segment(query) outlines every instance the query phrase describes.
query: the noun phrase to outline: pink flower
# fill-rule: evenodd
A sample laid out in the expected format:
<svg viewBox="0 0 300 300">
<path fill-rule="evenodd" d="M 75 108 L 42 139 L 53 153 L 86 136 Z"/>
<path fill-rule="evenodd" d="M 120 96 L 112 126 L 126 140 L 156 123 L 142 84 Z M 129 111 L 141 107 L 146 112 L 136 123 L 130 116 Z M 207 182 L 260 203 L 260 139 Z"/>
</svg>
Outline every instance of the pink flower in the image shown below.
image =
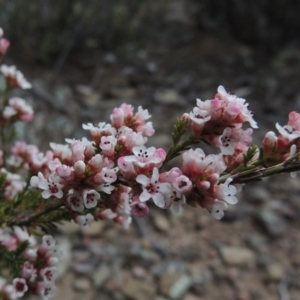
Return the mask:
<svg viewBox="0 0 300 300">
<path fill-rule="evenodd" d="M 22 265 L 22 271 L 21 275 L 24 279 L 29 280 L 31 279 L 36 272 L 36 269 L 35 269 L 33 264 L 31 262 L 27 261 Z"/>
<path fill-rule="evenodd" d="M 140 218 L 145 216 L 149 213 L 149 209 L 146 203 L 138 201 L 133 201 L 131 205 L 132 214 L 137 217 Z"/>
<path fill-rule="evenodd" d="M 3 35 L 4 33 L 2 28 L 0 28 L 0 58 L 6 54 L 7 50 L 10 45 L 10 43 L 7 39 L 3 38 Z"/>
<path fill-rule="evenodd" d="M 84 130 L 89 130 L 91 134 L 92 138 L 97 145 L 99 145 L 100 141 L 102 136 L 114 136 L 116 133 L 116 128 L 113 127 L 109 124 L 104 123 L 106 122 L 101 122 L 97 125 L 95 125 L 91 123 L 81 125 Z"/>
<path fill-rule="evenodd" d="M 114 155 L 115 146 L 117 145 L 117 139 L 115 137 L 111 136 L 104 136 L 102 137 L 101 138 L 100 147 L 103 151 L 104 155 L 108 156 L 109 157 Z"/>
</svg>

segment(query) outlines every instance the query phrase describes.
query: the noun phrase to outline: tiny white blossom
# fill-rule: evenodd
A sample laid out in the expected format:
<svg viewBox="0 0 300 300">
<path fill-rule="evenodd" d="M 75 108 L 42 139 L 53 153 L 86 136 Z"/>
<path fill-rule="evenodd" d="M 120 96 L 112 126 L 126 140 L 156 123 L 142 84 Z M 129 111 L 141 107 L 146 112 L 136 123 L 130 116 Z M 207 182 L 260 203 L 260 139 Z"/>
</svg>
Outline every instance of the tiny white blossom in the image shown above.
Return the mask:
<svg viewBox="0 0 300 300">
<path fill-rule="evenodd" d="M 142 174 L 138 175 L 136 179 L 136 181 L 142 185 L 143 189 L 143 191 L 140 196 L 140 201 L 143 202 L 150 200 L 152 198 L 155 204 L 160 207 L 165 207 L 166 203 L 164 199 L 164 195 L 168 194 L 171 190 L 171 185 L 168 183 L 160 183 L 159 180 L 159 173 L 157 168 L 153 168 L 153 173 L 151 179 L 146 176 Z"/>
</svg>

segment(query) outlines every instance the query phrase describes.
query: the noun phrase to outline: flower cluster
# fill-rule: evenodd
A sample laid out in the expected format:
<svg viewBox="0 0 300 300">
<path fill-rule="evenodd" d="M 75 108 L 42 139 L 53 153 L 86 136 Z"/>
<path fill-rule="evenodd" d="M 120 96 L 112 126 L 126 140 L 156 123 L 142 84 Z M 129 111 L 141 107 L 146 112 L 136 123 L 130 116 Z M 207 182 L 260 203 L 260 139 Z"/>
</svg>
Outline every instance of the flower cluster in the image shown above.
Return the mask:
<svg viewBox="0 0 300 300">
<path fill-rule="evenodd" d="M 275 133 L 271 131 L 266 134 L 262 143 L 263 147 L 263 155 L 266 160 L 268 160 L 268 164 L 275 164 L 279 162 L 283 162 L 287 160 L 290 156 L 295 154 L 300 145 L 300 115 L 296 112 L 292 111 L 294 112 L 290 112 L 287 125 L 282 126 L 277 123 L 276 127 L 279 133 L 278 138 Z"/>
<path fill-rule="evenodd" d="M 37 246 L 37 242 L 35 238 L 29 236 L 27 232 L 15 226 L 12 231 L 4 230 L 0 230 L 0 243 L 10 251 L 15 251 L 20 244 L 25 241 L 29 241 L 30 245 L 23 253 L 23 262 L 20 267 L 20 275 L 12 280 L 12 284 L 9 284 L 5 279 L 0 277 L 0 291 L 1 299 L 8 300 L 12 300 L 23 297 L 23 296 L 27 291 L 40 296 L 45 300 L 51 299 L 55 290 L 55 280 L 57 272 L 55 265 L 57 264 L 60 253 L 57 248 L 55 241 L 52 236 L 44 236 L 41 245 Z"/>
<path fill-rule="evenodd" d="M 300 114 L 291 112 L 286 126 L 275 125 L 279 132 L 278 138 L 274 132 L 267 132 L 260 149 L 256 146 L 251 145 L 253 129 L 258 127 L 245 100 L 227 92 L 223 86 L 219 86 L 216 95 L 211 99 L 205 101 L 197 100 L 197 106 L 189 113 L 184 113 L 174 126 L 173 143 L 169 150 L 147 146 L 148 138 L 154 135 L 154 129 L 147 109 L 140 107 L 135 112 L 133 106 L 125 103 L 114 109 L 110 116 L 110 123 L 101 122 L 82 124 L 83 129 L 89 131 L 91 138 L 67 139 L 65 144 L 50 143 L 50 150 L 43 154 L 36 146 L 18 140 L 9 148 L 12 137 L 12 127 L 18 121 L 31 121 L 34 115 L 33 110 L 22 98 L 10 97 L 10 91 L 16 88 L 28 89 L 32 86 L 14 66 L 1 65 L 0 70 L 5 86 L 0 96 L 0 244 L 4 252 L 14 258 L 18 259 L 19 275 L 9 280 L 0 277 L 0 296 L 6 300 L 20 298 L 28 292 L 39 295 L 46 300 L 51 298 L 55 289 L 54 281 L 57 273 L 55 265 L 58 261 L 59 252 L 52 237 L 48 235 L 44 236 L 42 245 L 36 247 L 36 241 L 17 226 L 30 228 L 33 233 L 35 227 L 52 227 L 57 221 L 72 220 L 85 229 L 94 220 L 110 219 L 128 229 L 133 217 L 143 217 L 149 213 L 149 203 L 153 202 L 159 208 L 170 209 L 177 214 L 182 212 L 182 205 L 199 206 L 207 210 L 215 219 L 221 219 L 228 208 L 228 204 L 235 205 L 238 200 L 236 196 L 242 183 L 283 172 L 293 172 L 300 169 L 299 153 L 300 129 Z M 10 43 L 3 38 L 3 32 L 0 27 L 0 60 L 6 51 Z M 218 150 L 219 154 L 205 154 L 201 147 L 203 141 Z M 180 167 L 168 168 L 168 162 L 179 155 L 182 159 Z M 24 240 L 30 240 L 29 247 L 22 249 Z M 1 229 L 9 226 L 13 231 Z M 248 122 L 252 128 L 245 128 Z"/>
</svg>

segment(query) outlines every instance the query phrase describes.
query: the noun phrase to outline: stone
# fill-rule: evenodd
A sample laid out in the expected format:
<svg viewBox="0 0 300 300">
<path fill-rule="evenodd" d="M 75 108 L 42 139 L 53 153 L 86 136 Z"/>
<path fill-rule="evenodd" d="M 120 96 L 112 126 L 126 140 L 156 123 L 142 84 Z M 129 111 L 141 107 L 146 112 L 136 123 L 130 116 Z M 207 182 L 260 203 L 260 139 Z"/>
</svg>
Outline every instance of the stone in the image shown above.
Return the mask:
<svg viewBox="0 0 300 300">
<path fill-rule="evenodd" d="M 164 89 L 166 90 L 156 92 L 154 97 L 156 101 L 162 104 L 169 105 L 176 104 L 180 104 L 181 100 L 181 97 L 176 90 L 170 89 Z"/>
<path fill-rule="evenodd" d="M 284 271 L 282 267 L 278 264 L 273 263 L 275 264 L 270 264 L 267 268 L 267 277 L 266 279 L 270 281 L 278 282 L 282 279 L 284 275 Z"/>
<path fill-rule="evenodd" d="M 144 300 L 155 299 L 156 290 L 155 285 L 151 282 L 147 282 L 134 279 L 130 279 L 129 282 L 125 283 L 123 287 L 122 288 L 123 293 L 128 297 L 133 300 Z"/>
<path fill-rule="evenodd" d="M 232 266 L 238 266 L 253 265 L 255 261 L 255 256 L 254 252 L 247 248 L 237 247 L 226 246 L 222 246 L 220 249 L 220 253 L 223 260 L 227 265 Z"/>
<path fill-rule="evenodd" d="M 162 294 L 173 300 L 181 299 L 192 285 L 193 281 L 191 277 L 187 275 L 180 272 L 176 272 L 175 271 L 171 272 L 166 272 L 162 275 L 159 283 L 160 291 Z"/>
<path fill-rule="evenodd" d="M 261 224 L 264 229 L 270 236 L 274 237 L 278 237 L 283 235 L 286 231 L 287 227 L 286 223 L 283 218 L 279 216 L 279 215 L 272 211 L 264 209 L 264 210 L 259 211 L 256 216 L 257 221 Z"/>
<path fill-rule="evenodd" d="M 132 272 L 135 278 L 139 278 L 142 279 L 147 277 L 147 273 L 145 269 L 140 266 L 136 266 L 132 268 Z"/>
<path fill-rule="evenodd" d="M 170 298 L 173 300 L 181 299 L 192 285 L 192 281 L 190 276 L 186 275 L 182 275 L 171 287 L 168 294 L 169 298 Z"/>
<path fill-rule="evenodd" d="M 122 99 L 129 99 L 136 98 L 138 93 L 137 94 L 137 90 L 133 88 L 112 88 L 110 91 L 111 96 L 115 98 Z"/>
<path fill-rule="evenodd" d="M 188 293 L 188 295 L 187 293 L 183 299 L 184 300 L 199 300 L 199 297 L 194 295 L 190 293 Z"/>
<path fill-rule="evenodd" d="M 106 265 L 102 265 L 97 269 L 95 271 L 92 277 L 94 285 L 98 288 L 100 288 L 109 278 L 112 274 L 112 271 L 110 267 Z"/>
<path fill-rule="evenodd" d="M 163 295 L 169 295 L 169 293 L 173 285 L 181 278 L 182 274 L 181 274 L 177 272 L 167 272 L 162 275 L 162 276 L 159 283 L 160 287 L 160 290 Z"/>
<path fill-rule="evenodd" d="M 156 228 L 157 229 L 162 232 L 168 232 L 170 229 L 170 225 L 169 221 L 165 216 L 161 214 L 162 215 L 155 215 L 154 218 L 153 223 L 154 221 L 154 225 Z"/>
<path fill-rule="evenodd" d="M 79 278 L 75 278 L 73 282 L 73 288 L 76 290 L 80 292 L 85 292 L 91 289 L 91 284 L 90 280 L 85 277 L 81 277 Z"/>
<path fill-rule="evenodd" d="M 251 189 L 251 193 L 248 193 L 246 198 L 248 202 L 255 204 L 261 204 L 266 202 L 271 199 L 271 195 L 270 194 L 266 189 L 266 188 L 256 186 L 254 189 Z"/>
<path fill-rule="evenodd" d="M 100 236 L 101 233 L 105 225 L 104 221 L 100 221 L 95 221 L 91 223 L 89 227 L 84 229 L 83 234 L 86 236 Z"/>
</svg>

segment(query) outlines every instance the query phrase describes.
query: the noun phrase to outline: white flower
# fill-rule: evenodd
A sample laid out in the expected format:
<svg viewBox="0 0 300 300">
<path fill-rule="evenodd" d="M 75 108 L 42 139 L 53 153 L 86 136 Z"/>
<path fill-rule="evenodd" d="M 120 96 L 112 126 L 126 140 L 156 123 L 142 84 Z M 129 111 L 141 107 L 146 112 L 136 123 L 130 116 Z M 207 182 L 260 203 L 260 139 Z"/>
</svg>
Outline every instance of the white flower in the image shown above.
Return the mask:
<svg viewBox="0 0 300 300">
<path fill-rule="evenodd" d="M 42 281 L 44 282 L 40 282 L 38 286 L 38 293 L 41 297 L 42 295 L 43 300 L 50 300 L 53 296 L 56 289 L 54 283 L 52 282 L 46 282 Z"/>
<path fill-rule="evenodd" d="M 92 189 L 90 190 L 84 190 L 82 194 L 83 199 L 85 207 L 88 208 L 92 208 L 96 207 L 98 203 L 97 200 L 99 200 L 101 198 L 100 194 L 96 191 Z"/>
<path fill-rule="evenodd" d="M 179 214 L 181 213 L 182 209 L 182 204 L 185 204 L 186 202 L 185 196 L 181 193 L 173 189 L 173 190 L 170 194 L 169 198 L 172 202 L 170 207 L 173 213 L 178 215 Z"/>
<path fill-rule="evenodd" d="M 147 164 L 154 163 L 156 164 L 161 162 L 162 160 L 162 158 L 154 155 L 156 151 L 156 149 L 155 147 L 151 147 L 147 149 L 145 146 L 142 146 L 138 147 L 133 147 L 132 152 L 133 150 L 134 155 L 128 156 L 127 156 L 123 159 L 127 162 L 131 162 L 135 163 L 140 167 L 145 167 Z"/>
<path fill-rule="evenodd" d="M 57 175 L 54 173 L 53 173 L 49 176 L 48 180 L 41 180 L 38 184 L 38 186 L 39 188 L 44 190 L 42 193 L 42 197 L 45 199 L 47 199 L 52 196 L 54 196 L 57 198 L 61 198 L 63 197 L 63 193 L 62 189 L 64 186 L 64 185 L 60 183 L 61 178 Z M 36 179 L 31 181 L 35 184 Z"/>
<path fill-rule="evenodd" d="M 81 197 L 79 193 L 75 191 L 71 194 L 68 195 L 67 200 L 71 207 L 73 211 L 83 212 L 84 208 L 83 198 Z"/>
<path fill-rule="evenodd" d="M 32 87 L 30 83 L 28 82 L 24 76 L 20 71 L 16 69 L 16 66 L 12 66 L 2 65 L 0 68 L 1 73 L 5 76 L 4 77 L 14 81 L 13 83 L 13 87 L 19 87 L 23 89 L 29 89 Z"/>
<path fill-rule="evenodd" d="M 43 235 L 42 242 L 42 246 L 46 248 L 51 250 L 55 249 L 56 242 L 54 238 L 50 235 L 45 235 L 44 237 Z"/>
<path fill-rule="evenodd" d="M 215 200 L 214 204 L 211 206 L 209 210 L 211 214 L 212 214 L 215 219 L 220 220 L 224 215 L 224 210 L 227 210 L 228 208 L 227 204 L 223 201 Z"/>
<path fill-rule="evenodd" d="M 13 281 L 14 292 L 15 292 L 17 297 L 19 298 L 23 297 L 23 296 L 28 289 L 28 287 L 26 283 L 25 279 L 21 278 L 15 278 Z"/>
<path fill-rule="evenodd" d="M 223 134 L 219 137 L 219 141 L 222 154 L 226 155 L 230 155 L 234 154 L 234 149 L 238 142 L 233 139 L 232 139 L 231 135 L 232 133 L 232 129 L 228 127 L 224 129 Z"/>
<path fill-rule="evenodd" d="M 237 189 L 235 186 L 231 185 L 229 185 L 232 180 L 232 178 L 228 178 L 225 182 L 224 184 L 221 184 L 217 186 L 216 197 L 217 195 L 218 199 L 226 201 L 228 203 L 233 205 L 237 203 L 238 201 L 238 200 L 235 195 L 237 194 Z"/>
<path fill-rule="evenodd" d="M 286 138 L 290 141 L 291 141 L 299 137 L 300 137 L 300 131 L 294 130 L 294 128 L 293 127 L 289 125 L 281 126 L 277 123 L 276 122 L 276 127 L 278 131 L 282 136 Z"/>
<path fill-rule="evenodd" d="M 211 116 L 208 111 L 200 109 L 199 107 L 194 107 L 193 112 L 190 112 L 189 116 L 191 120 L 198 124 L 202 124 L 205 123 L 211 119 Z"/>
<path fill-rule="evenodd" d="M 48 267 L 43 269 L 42 269 L 40 273 L 40 274 L 44 280 L 44 281 L 49 282 L 54 282 L 57 274 L 56 275 L 57 269 L 56 267 Z"/>
<path fill-rule="evenodd" d="M 94 219 L 94 218 L 92 214 L 88 213 L 89 214 L 77 216 L 76 219 L 76 223 L 78 223 L 82 229 L 86 229 L 90 227 L 90 223 L 95 220 Z"/>
<path fill-rule="evenodd" d="M 165 207 L 166 203 L 164 199 L 164 195 L 168 194 L 171 190 L 171 185 L 168 183 L 160 183 L 159 180 L 159 173 L 157 168 L 153 168 L 153 173 L 151 179 L 146 176 L 142 174 L 138 175 L 136 179 L 137 182 L 141 184 L 143 188 L 143 192 L 141 193 L 140 198 L 139 198 L 141 202 L 145 202 L 152 198 L 155 204 L 160 207 Z"/>
</svg>

